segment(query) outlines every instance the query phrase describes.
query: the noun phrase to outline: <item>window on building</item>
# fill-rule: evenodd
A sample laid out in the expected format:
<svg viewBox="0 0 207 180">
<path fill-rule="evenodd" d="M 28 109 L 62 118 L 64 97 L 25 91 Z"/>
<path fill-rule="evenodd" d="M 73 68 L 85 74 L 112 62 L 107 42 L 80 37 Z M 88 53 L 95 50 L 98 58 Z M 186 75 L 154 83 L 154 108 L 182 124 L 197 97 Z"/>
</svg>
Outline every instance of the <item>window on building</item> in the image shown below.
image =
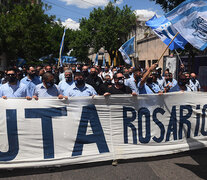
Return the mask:
<svg viewBox="0 0 207 180">
<path fill-rule="evenodd" d="M 158 62 L 158 60 L 152 60 L 152 64 L 154 64 Z"/>
<path fill-rule="evenodd" d="M 151 60 L 148 60 L 148 67 L 151 67 Z"/>
<path fill-rule="evenodd" d="M 139 60 L 139 64 L 142 69 L 145 69 L 145 64 L 146 66 L 145 60 Z"/>
</svg>

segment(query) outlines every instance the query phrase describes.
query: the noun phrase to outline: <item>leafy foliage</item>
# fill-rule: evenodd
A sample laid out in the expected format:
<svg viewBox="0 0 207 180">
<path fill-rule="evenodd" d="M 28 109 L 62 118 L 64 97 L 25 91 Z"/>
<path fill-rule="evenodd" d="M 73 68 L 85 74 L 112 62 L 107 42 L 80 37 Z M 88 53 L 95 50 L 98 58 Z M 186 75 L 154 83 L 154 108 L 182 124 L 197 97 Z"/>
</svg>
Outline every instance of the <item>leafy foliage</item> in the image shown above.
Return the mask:
<svg viewBox="0 0 207 180">
<path fill-rule="evenodd" d="M 33 62 L 37 60 L 41 57 L 50 54 L 52 52 L 56 55 L 58 55 L 59 47 L 62 36 L 63 31 L 63 27 L 60 26 L 59 23 L 54 21 L 55 16 L 50 16 L 46 15 L 44 9 L 47 10 L 49 7 L 43 4 L 37 4 L 39 5 L 29 3 L 25 0 L 23 0 L 21 4 L 15 4 L 10 1 L 12 3 L 7 2 L 6 6 L 1 6 L 0 11 L 1 9 L 0 22 L 0 51 L 6 53 L 8 60 L 14 60 L 18 57 L 25 58 L 27 62 L 31 61 Z"/>
<path fill-rule="evenodd" d="M 83 54 L 82 59 L 88 53 L 89 47 L 93 47 L 95 54 L 100 48 L 104 47 L 108 52 L 112 58 L 113 54 L 112 52 L 117 50 L 126 40 L 128 34 L 136 22 L 136 17 L 131 9 L 126 5 L 122 10 L 118 7 L 114 6 L 111 2 L 103 9 L 99 8 L 94 8 L 90 15 L 88 19 L 84 18 L 80 19 L 80 29 L 77 33 L 73 46 L 80 51 L 75 50 L 74 53 L 77 55 Z"/>
</svg>

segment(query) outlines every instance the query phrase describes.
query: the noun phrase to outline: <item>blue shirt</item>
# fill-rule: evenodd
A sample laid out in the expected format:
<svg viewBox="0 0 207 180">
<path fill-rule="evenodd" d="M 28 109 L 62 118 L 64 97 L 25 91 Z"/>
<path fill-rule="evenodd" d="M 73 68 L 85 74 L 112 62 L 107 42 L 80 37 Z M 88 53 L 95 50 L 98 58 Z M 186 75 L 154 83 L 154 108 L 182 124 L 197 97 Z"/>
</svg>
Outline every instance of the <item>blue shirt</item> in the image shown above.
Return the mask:
<svg viewBox="0 0 207 180">
<path fill-rule="evenodd" d="M 154 83 L 150 84 L 143 83 L 145 84 L 141 87 L 141 85 L 140 87 L 141 80 L 138 84 L 139 94 L 151 94 L 157 93 L 162 90 L 160 88 L 157 84 Z"/>
<path fill-rule="evenodd" d="M 97 93 L 93 87 L 88 84 L 84 84 L 86 85 L 80 88 L 76 87 L 75 82 L 73 85 L 66 90 L 64 95 L 69 97 L 82 96 L 90 96 L 97 95 Z"/>
<path fill-rule="evenodd" d="M 178 84 L 177 84 L 168 91 L 170 92 L 174 92 L 181 91 L 181 90 Z M 192 90 L 188 87 L 187 86 L 185 91 L 190 91 Z"/>
<path fill-rule="evenodd" d="M 27 76 L 23 78 L 20 82 L 27 85 L 28 92 L 30 97 L 32 97 L 33 96 L 36 85 L 40 84 L 41 82 L 39 78 L 40 77 L 35 76 L 32 80 L 27 77 L 29 76 Z"/>
<path fill-rule="evenodd" d="M 63 79 L 60 83 L 59 81 L 58 88 L 59 89 L 61 94 L 65 94 L 65 92 L 70 86 L 74 84 L 74 81 L 68 82 L 67 82 L 64 80 Z"/>
<path fill-rule="evenodd" d="M 0 87 L 0 97 L 4 96 L 9 97 L 25 97 L 30 95 L 28 95 L 27 86 L 25 84 L 21 83 L 18 81 L 16 85 L 10 85 L 8 82 L 4 84 Z"/>
<path fill-rule="evenodd" d="M 134 93 L 139 94 L 138 84 L 135 83 L 135 79 L 133 78 L 128 78 L 130 79 L 126 79 L 125 84 L 126 86 L 131 87 L 129 88 L 133 91 L 131 92 L 136 92 Z"/>
<path fill-rule="evenodd" d="M 41 97 L 50 97 L 59 96 L 57 95 L 61 94 L 57 86 L 58 85 L 53 85 L 53 86 L 48 88 L 48 89 L 45 87 L 43 83 L 40 84 L 35 87 L 34 96 Z"/>
</svg>

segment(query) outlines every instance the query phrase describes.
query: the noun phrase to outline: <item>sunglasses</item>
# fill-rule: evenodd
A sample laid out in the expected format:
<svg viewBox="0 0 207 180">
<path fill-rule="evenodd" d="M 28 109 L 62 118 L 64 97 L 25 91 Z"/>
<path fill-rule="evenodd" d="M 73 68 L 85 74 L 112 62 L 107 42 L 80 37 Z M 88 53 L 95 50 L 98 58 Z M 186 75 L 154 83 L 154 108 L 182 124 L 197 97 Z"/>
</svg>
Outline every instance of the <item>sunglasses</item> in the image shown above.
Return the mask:
<svg viewBox="0 0 207 180">
<path fill-rule="evenodd" d="M 14 74 L 7 74 L 7 76 L 14 77 L 16 75 Z"/>
</svg>

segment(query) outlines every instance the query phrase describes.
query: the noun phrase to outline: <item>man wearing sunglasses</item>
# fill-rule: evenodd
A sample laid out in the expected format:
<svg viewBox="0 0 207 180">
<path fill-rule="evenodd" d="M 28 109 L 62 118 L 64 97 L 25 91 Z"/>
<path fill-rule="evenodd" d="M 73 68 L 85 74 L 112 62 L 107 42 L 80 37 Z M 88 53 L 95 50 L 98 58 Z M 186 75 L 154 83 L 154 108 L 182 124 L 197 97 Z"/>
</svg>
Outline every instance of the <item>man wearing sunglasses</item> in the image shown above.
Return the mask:
<svg viewBox="0 0 207 180">
<path fill-rule="evenodd" d="M 19 82 L 17 78 L 17 74 L 15 69 L 9 69 L 7 72 L 6 77 L 7 75 L 7 80 L 8 82 L 4 84 L 0 87 L 0 97 L 3 97 L 1 98 L 6 99 L 12 97 L 26 97 L 28 100 L 31 99 L 27 90 L 27 86 L 24 84 Z"/>
<path fill-rule="evenodd" d="M 114 84 L 107 90 L 109 91 L 105 93 L 104 96 L 107 96 L 111 94 L 131 94 L 132 92 L 132 91 L 129 87 L 124 84 L 124 75 L 121 73 L 116 73 L 114 76 Z"/>
</svg>

